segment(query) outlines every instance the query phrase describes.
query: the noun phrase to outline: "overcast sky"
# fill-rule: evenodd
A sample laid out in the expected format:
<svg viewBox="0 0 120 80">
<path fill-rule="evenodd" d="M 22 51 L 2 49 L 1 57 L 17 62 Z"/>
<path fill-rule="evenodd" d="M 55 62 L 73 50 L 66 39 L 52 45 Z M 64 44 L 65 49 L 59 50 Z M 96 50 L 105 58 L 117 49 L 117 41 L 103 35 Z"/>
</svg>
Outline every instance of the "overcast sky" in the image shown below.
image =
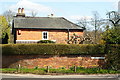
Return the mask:
<svg viewBox="0 0 120 80">
<path fill-rule="evenodd" d="M 37 14 L 37 16 L 41 17 L 45 17 L 49 15 L 50 14 L 55 14 L 53 15 L 57 17 L 61 17 L 61 16 L 66 18 L 72 21 L 75 21 L 79 19 L 84 16 L 85 16 L 89 19 L 91 18 L 94 11 L 97 11 L 100 15 L 101 18 L 106 18 L 106 13 L 110 11 L 117 11 L 117 6 L 118 6 L 117 4 L 119 0 L 0 0 L 0 6 L 1 6 L 0 10 L 0 14 L 2 14 L 7 10 L 11 10 L 17 13 L 17 9 L 20 7 L 25 9 L 25 12 L 27 16 L 30 16 L 32 11 L 36 12 Z"/>
</svg>

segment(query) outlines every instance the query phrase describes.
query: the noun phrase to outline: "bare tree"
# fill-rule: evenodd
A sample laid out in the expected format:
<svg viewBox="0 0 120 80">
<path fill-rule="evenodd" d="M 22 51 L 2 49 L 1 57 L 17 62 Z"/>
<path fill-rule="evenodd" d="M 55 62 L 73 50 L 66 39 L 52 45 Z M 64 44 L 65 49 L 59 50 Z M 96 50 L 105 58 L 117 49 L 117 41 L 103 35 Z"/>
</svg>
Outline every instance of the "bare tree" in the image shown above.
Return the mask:
<svg viewBox="0 0 120 80">
<path fill-rule="evenodd" d="M 115 11 L 112 11 L 107 13 L 109 20 L 113 25 L 115 27 L 120 26 L 120 13 L 119 13 Z"/>
<path fill-rule="evenodd" d="M 98 12 L 96 11 L 94 11 L 93 14 L 93 18 L 91 20 L 91 24 L 94 28 L 94 42 L 96 45 L 97 41 L 98 38 L 96 37 L 101 35 L 97 33 L 99 32 L 97 31 L 99 31 L 102 24 L 103 24 L 101 20 L 100 21 L 100 16 Z"/>
<path fill-rule="evenodd" d="M 37 12 L 33 10 L 31 12 L 32 17 L 35 17 L 37 14 Z"/>
<path fill-rule="evenodd" d="M 100 27 L 104 25 L 102 24 L 105 24 L 106 21 L 104 19 L 100 19 L 100 16 L 98 12 L 96 11 L 94 11 L 93 14 L 93 18 L 90 19 L 92 20 L 89 20 L 85 17 L 84 17 L 79 20 L 78 21 L 78 25 L 79 25 L 85 28 L 87 30 L 84 30 L 84 34 L 83 37 L 88 37 L 88 35 L 92 37 L 91 39 L 94 39 L 91 41 L 94 41 L 92 42 L 96 44 L 97 42 L 98 44 L 101 38 L 102 29 L 104 29 Z M 92 27 L 93 27 L 93 28 L 92 29 Z"/>
<path fill-rule="evenodd" d="M 12 11 L 12 10 L 8 10 L 4 12 L 3 15 L 4 17 L 5 15 L 5 19 L 6 18 L 9 25 L 10 27 L 13 19 L 13 16 L 15 16 L 15 12 Z"/>
<path fill-rule="evenodd" d="M 88 29 L 87 26 L 87 18 L 86 17 L 82 17 L 80 20 L 79 19 L 77 24 L 86 29 Z"/>
</svg>

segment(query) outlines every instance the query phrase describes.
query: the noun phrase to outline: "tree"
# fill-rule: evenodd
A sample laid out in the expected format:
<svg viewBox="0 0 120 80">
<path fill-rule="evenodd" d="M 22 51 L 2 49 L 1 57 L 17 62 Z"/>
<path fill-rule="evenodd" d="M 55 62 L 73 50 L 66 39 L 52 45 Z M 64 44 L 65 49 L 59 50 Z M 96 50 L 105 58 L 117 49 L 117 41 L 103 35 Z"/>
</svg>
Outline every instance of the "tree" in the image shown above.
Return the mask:
<svg viewBox="0 0 120 80">
<path fill-rule="evenodd" d="M 120 51 L 120 44 L 119 46 L 120 42 L 120 26 L 119 21 L 120 23 L 120 18 L 119 14 L 116 13 L 118 12 L 113 11 L 111 13 L 110 11 L 107 15 L 109 16 L 109 21 L 114 25 L 110 28 L 109 26 L 106 26 L 106 30 L 103 34 L 103 40 L 104 40 L 106 44 L 105 45 L 106 60 L 106 68 L 116 70 L 120 70 L 120 53 L 119 55 Z"/>
<path fill-rule="evenodd" d="M 112 28 L 109 28 L 109 26 L 106 27 L 106 30 L 103 34 L 103 39 L 106 43 L 107 44 L 120 44 L 120 23 L 119 25 L 120 19 L 120 14 L 118 12 L 112 11 L 110 12 L 107 13 L 107 14 L 109 17 L 109 21 L 113 24 Z"/>
<path fill-rule="evenodd" d="M 93 18 L 91 19 L 92 21 L 91 21 L 91 25 L 94 26 L 94 43 L 96 44 L 96 43 L 98 43 L 98 41 L 100 40 L 100 38 L 97 38 L 97 36 L 100 36 L 101 33 L 99 33 L 99 32 L 102 32 L 100 31 L 100 26 L 103 24 L 102 21 L 100 20 L 100 16 L 99 13 L 96 11 L 93 12 Z M 96 40 L 99 39 L 99 40 Z M 99 32 L 98 31 L 99 31 Z"/>
<path fill-rule="evenodd" d="M 98 12 L 96 11 L 94 11 L 93 14 L 93 18 L 90 19 L 92 20 L 89 20 L 85 17 L 84 17 L 79 20 L 78 21 L 78 25 L 79 25 L 85 28 L 86 30 L 85 29 L 83 37 L 89 37 L 87 36 L 88 34 L 91 38 L 94 44 L 99 44 L 101 41 L 101 33 L 103 32 L 101 28 L 100 28 L 105 22 L 102 21 L 104 20 L 101 20 Z M 92 28 L 93 27 L 95 28 Z"/>
<path fill-rule="evenodd" d="M 2 32 L 0 35 L 1 35 L 0 38 L 2 41 L 1 43 L 5 44 L 9 42 L 8 41 L 9 37 L 8 37 L 10 30 L 10 26 L 9 28 L 8 23 L 5 17 L 4 16 L 0 16 L 0 32 Z"/>
<path fill-rule="evenodd" d="M 13 19 L 13 16 L 15 16 L 15 12 L 14 12 L 10 10 L 6 11 L 3 13 L 3 17 L 4 15 L 9 25 L 10 27 Z"/>
<path fill-rule="evenodd" d="M 12 10 L 8 10 L 4 12 L 3 15 L 6 19 L 8 23 L 8 27 L 10 27 L 8 28 L 12 30 L 12 22 L 14 15 L 15 17 L 15 12 L 12 11 Z M 14 37 L 15 36 L 11 35 L 10 30 L 9 31 L 9 35 L 8 33 L 9 38 L 9 42 L 12 43 L 14 42 Z"/>
<path fill-rule="evenodd" d="M 112 11 L 107 13 L 109 20 L 113 25 L 115 28 L 120 26 L 120 22 L 119 24 L 120 20 L 120 14 L 119 13 L 115 11 Z"/>
<path fill-rule="evenodd" d="M 33 10 L 31 12 L 32 17 L 35 17 L 37 14 L 37 12 Z"/>
<path fill-rule="evenodd" d="M 110 28 L 108 27 L 110 26 L 107 26 L 107 30 L 103 33 L 102 37 L 104 38 L 102 38 L 106 43 L 107 44 L 120 44 L 120 29 L 115 29 L 114 27 Z"/>
<path fill-rule="evenodd" d="M 77 24 L 84 28 L 84 29 L 89 30 L 87 24 L 87 18 L 86 17 L 82 17 L 80 20 L 79 19 Z"/>
</svg>

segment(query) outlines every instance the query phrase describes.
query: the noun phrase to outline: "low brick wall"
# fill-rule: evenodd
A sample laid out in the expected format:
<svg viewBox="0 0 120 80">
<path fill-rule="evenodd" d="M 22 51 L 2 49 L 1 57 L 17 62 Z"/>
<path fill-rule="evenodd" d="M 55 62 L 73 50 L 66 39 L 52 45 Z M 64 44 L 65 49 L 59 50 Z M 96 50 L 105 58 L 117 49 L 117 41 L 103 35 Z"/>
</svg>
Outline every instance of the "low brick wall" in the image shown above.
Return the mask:
<svg viewBox="0 0 120 80">
<path fill-rule="evenodd" d="M 90 68 L 91 67 L 95 67 L 99 66 L 102 67 L 105 63 L 104 59 L 95 59 L 91 58 L 91 56 L 74 55 L 59 56 L 47 55 L 3 55 L 2 58 L 2 67 L 5 68 L 9 67 L 14 68 L 15 68 L 20 64 L 22 67 L 27 68 L 33 68 L 37 66 L 40 68 L 47 68 L 45 67 L 49 66 L 53 68 L 57 68 L 64 67 L 68 68 L 75 65 L 78 66 L 86 67 Z"/>
</svg>

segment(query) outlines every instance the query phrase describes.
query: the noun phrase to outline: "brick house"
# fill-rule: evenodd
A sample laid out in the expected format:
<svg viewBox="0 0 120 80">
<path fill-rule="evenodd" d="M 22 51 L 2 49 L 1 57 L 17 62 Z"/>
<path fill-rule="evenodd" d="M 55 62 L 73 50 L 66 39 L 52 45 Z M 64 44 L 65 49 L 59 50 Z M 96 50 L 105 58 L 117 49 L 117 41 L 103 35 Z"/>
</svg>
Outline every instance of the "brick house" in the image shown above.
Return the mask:
<svg viewBox="0 0 120 80">
<path fill-rule="evenodd" d="M 25 8 L 19 8 L 18 11 L 17 15 L 14 17 L 13 24 L 13 28 L 12 26 L 13 30 L 14 38 L 14 43 L 35 43 L 39 41 L 40 40 L 48 40 L 55 41 L 57 43 L 62 43 L 66 44 L 68 42 L 65 40 L 69 40 L 71 35 L 75 34 L 79 35 L 83 35 L 83 30 L 85 30 L 81 27 L 73 23 L 62 17 L 54 17 L 53 14 L 49 17 L 31 17 L 25 16 L 24 9 Z"/>
</svg>

